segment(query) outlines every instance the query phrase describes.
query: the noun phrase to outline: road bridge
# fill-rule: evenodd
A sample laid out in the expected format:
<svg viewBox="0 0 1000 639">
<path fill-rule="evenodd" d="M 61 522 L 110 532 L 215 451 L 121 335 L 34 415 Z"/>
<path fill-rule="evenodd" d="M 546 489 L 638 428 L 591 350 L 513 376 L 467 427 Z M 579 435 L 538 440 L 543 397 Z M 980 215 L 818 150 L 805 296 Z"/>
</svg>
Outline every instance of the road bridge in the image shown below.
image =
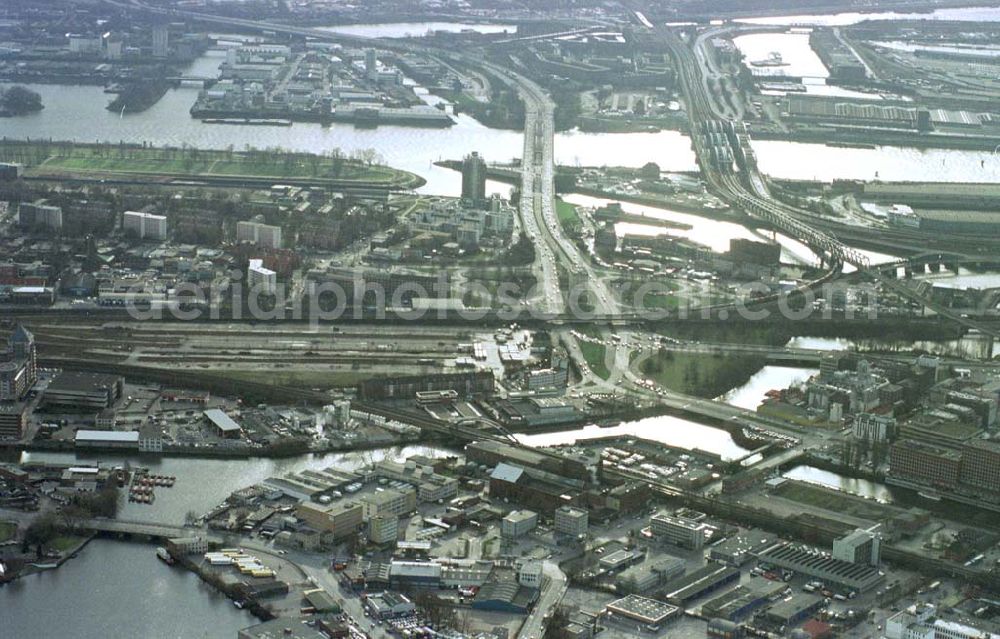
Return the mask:
<svg viewBox="0 0 1000 639">
<path fill-rule="evenodd" d="M 805 222 L 812 215 L 775 199 L 769 190 L 766 177 L 759 173 L 744 123 L 716 119 L 713 107 L 700 79 L 700 66 L 692 50 L 671 27 L 661 27 L 656 30 L 664 39 L 675 63 L 686 100 L 687 112 L 691 122 L 693 145 L 706 180 L 715 192 L 732 205 L 804 243 L 833 264 L 850 264 L 891 292 L 921 305 L 936 314 L 965 328 L 1000 338 L 1000 329 L 979 322 L 936 303 L 926 294 L 917 291 L 873 269 L 867 256 L 847 246 L 836 237 L 818 230 Z"/>
<path fill-rule="evenodd" d="M 196 534 L 204 534 L 204 531 L 169 524 L 116 519 L 94 518 L 74 522 L 77 528 L 88 531 L 165 539 L 189 536 Z"/>
</svg>

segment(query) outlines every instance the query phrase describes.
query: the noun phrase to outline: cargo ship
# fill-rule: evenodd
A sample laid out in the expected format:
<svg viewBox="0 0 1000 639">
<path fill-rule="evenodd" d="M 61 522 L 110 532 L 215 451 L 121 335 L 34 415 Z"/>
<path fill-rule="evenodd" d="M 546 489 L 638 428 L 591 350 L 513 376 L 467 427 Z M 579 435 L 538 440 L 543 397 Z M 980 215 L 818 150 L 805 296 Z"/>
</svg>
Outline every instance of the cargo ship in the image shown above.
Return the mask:
<svg viewBox="0 0 1000 639">
<path fill-rule="evenodd" d="M 292 120 L 286 119 L 250 118 L 207 118 L 202 120 L 203 123 L 210 124 L 248 125 L 255 126 L 292 126 Z"/>
</svg>

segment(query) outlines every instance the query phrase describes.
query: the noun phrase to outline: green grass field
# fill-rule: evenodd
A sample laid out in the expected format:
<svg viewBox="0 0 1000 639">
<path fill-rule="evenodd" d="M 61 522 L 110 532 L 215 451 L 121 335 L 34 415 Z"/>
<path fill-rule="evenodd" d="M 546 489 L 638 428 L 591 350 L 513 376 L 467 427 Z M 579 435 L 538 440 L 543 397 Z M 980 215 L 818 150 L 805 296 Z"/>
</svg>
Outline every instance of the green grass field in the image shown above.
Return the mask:
<svg viewBox="0 0 1000 639">
<path fill-rule="evenodd" d="M 134 173 L 291 178 L 328 178 L 382 182 L 389 184 L 404 184 L 416 178 L 410 173 L 379 165 L 370 165 L 355 160 L 281 151 L 269 152 L 259 151 L 249 152 L 98 145 L 47 143 L 0 142 L 0 161 L 20 163 L 36 173 L 55 172 Z"/>
<path fill-rule="evenodd" d="M 891 513 L 891 509 L 874 501 L 848 495 L 831 490 L 801 482 L 789 481 L 774 489 L 774 494 L 786 499 L 814 507 L 833 512 L 846 514 L 853 517 L 874 521 L 881 521 Z"/>
<path fill-rule="evenodd" d="M 76 536 L 70 536 L 60 536 L 56 537 L 49 542 L 47 546 L 59 552 L 67 552 L 82 542 L 84 538 Z"/>
<path fill-rule="evenodd" d="M 564 228 L 569 229 L 578 227 L 581 223 L 579 215 L 576 206 L 557 198 L 556 205 L 557 217 L 560 223 Z"/>
<path fill-rule="evenodd" d="M 610 373 L 605 360 L 607 349 L 604 345 L 583 340 L 578 340 L 579 346 L 588 366 L 594 374 L 603 379 L 610 378 Z M 602 338 L 600 330 L 590 328 L 579 329 L 581 333 L 597 339 Z"/>
<path fill-rule="evenodd" d="M 642 373 L 660 385 L 675 391 L 704 398 L 715 398 L 744 383 L 765 364 L 767 360 L 759 360 L 755 357 L 711 355 L 664 351 L 653 355 L 643 361 L 640 367 Z"/>
</svg>

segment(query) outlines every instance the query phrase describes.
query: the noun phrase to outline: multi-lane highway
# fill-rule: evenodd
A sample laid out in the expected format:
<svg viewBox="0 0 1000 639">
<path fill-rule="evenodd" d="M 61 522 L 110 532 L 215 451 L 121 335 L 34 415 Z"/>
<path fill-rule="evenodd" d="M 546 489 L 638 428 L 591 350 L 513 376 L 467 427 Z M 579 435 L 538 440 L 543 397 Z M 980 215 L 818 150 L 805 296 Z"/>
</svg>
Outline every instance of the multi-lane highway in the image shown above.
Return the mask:
<svg viewBox="0 0 1000 639">
<path fill-rule="evenodd" d="M 804 243 L 834 266 L 844 263 L 850 264 L 881 284 L 884 288 L 924 306 L 933 312 L 966 328 L 1000 338 L 1000 331 L 984 325 L 932 301 L 929 296 L 872 269 L 867 256 L 847 246 L 835 237 L 817 229 L 806 222 L 812 215 L 776 199 L 771 195 L 766 178 L 759 173 L 743 123 L 718 119 L 709 87 L 702 81 L 702 66 L 692 48 L 671 27 L 658 27 L 657 32 L 664 40 L 674 61 L 685 97 L 686 109 L 691 126 L 693 145 L 704 175 L 713 192 L 751 216 L 761 220 Z"/>
</svg>

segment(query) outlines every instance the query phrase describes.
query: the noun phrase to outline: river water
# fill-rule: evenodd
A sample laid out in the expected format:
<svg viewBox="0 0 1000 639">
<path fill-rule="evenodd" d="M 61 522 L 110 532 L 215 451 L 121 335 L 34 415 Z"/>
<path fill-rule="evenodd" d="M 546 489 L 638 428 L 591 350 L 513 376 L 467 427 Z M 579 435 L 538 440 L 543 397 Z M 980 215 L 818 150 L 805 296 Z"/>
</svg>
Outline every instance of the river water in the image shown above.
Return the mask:
<svg viewBox="0 0 1000 639">
<path fill-rule="evenodd" d="M 75 557 L 58 569 L 27 576 L 0 589 L 0 636 L 11 639 L 71 637 L 89 638 L 200 639 L 234 639 L 239 629 L 259 623 L 247 611 L 236 609 L 228 599 L 200 580 L 196 575 L 178 567 L 170 567 L 158 560 L 153 545 L 99 539 L 91 542 Z"/>
<path fill-rule="evenodd" d="M 993 7 L 979 7 L 945 8 L 923 13 L 893 12 L 847 12 L 834 14 L 777 16 L 739 19 L 734 22 L 770 25 L 810 25 L 843 26 L 869 20 L 929 20 L 991 22 L 1000 21 L 1000 6 Z"/>
<path fill-rule="evenodd" d="M 735 443 L 729 433 L 720 429 L 679 418 L 667 416 L 658 416 L 607 427 L 591 425 L 572 430 L 535 434 L 516 434 L 518 441 L 529 446 L 551 446 L 571 444 L 580 441 L 609 437 L 636 437 L 660 442 L 673 447 L 691 449 L 698 449 L 717 454 L 727 459 L 734 459 L 742 457 L 749 451 Z"/>
<path fill-rule="evenodd" d="M 387 458 L 399 460 L 418 454 L 434 457 L 446 456 L 454 453 L 439 448 L 423 446 L 407 446 L 346 453 L 331 453 L 279 459 L 254 458 L 246 459 L 209 459 L 186 457 L 143 457 L 102 454 L 83 455 L 70 453 L 35 452 L 22 454 L 22 461 L 45 461 L 87 464 L 103 463 L 115 465 L 129 463 L 150 468 L 152 474 L 174 476 L 178 479 L 172 488 L 156 488 L 156 499 L 152 505 L 128 503 L 123 495 L 119 515 L 121 519 L 150 521 L 182 525 L 189 510 L 201 515 L 222 502 L 232 491 L 258 483 L 268 478 L 307 469 L 321 469 L 331 467 L 352 470 Z"/>
<path fill-rule="evenodd" d="M 402 22 L 387 24 L 381 23 L 367 24 L 339 25 L 319 28 L 322 30 L 345 35 L 363 37 L 394 38 L 417 37 L 424 36 L 431 32 L 443 32 L 456 33 L 466 31 L 474 31 L 481 34 L 516 33 L 518 26 L 509 24 L 455 22 Z"/>
<path fill-rule="evenodd" d="M 805 465 L 792 468 L 781 476 L 788 478 L 817 484 L 852 494 L 888 503 L 893 502 L 893 496 L 890 488 L 881 483 L 865 479 L 857 479 L 843 476 L 836 473 Z"/>
<path fill-rule="evenodd" d="M 719 399 L 729 404 L 749 410 L 756 410 L 761 403 L 768 391 L 776 389 L 780 390 L 805 381 L 820 371 L 813 369 L 782 366 L 768 365 L 753 375 L 747 383 L 724 394 Z"/>
</svg>

